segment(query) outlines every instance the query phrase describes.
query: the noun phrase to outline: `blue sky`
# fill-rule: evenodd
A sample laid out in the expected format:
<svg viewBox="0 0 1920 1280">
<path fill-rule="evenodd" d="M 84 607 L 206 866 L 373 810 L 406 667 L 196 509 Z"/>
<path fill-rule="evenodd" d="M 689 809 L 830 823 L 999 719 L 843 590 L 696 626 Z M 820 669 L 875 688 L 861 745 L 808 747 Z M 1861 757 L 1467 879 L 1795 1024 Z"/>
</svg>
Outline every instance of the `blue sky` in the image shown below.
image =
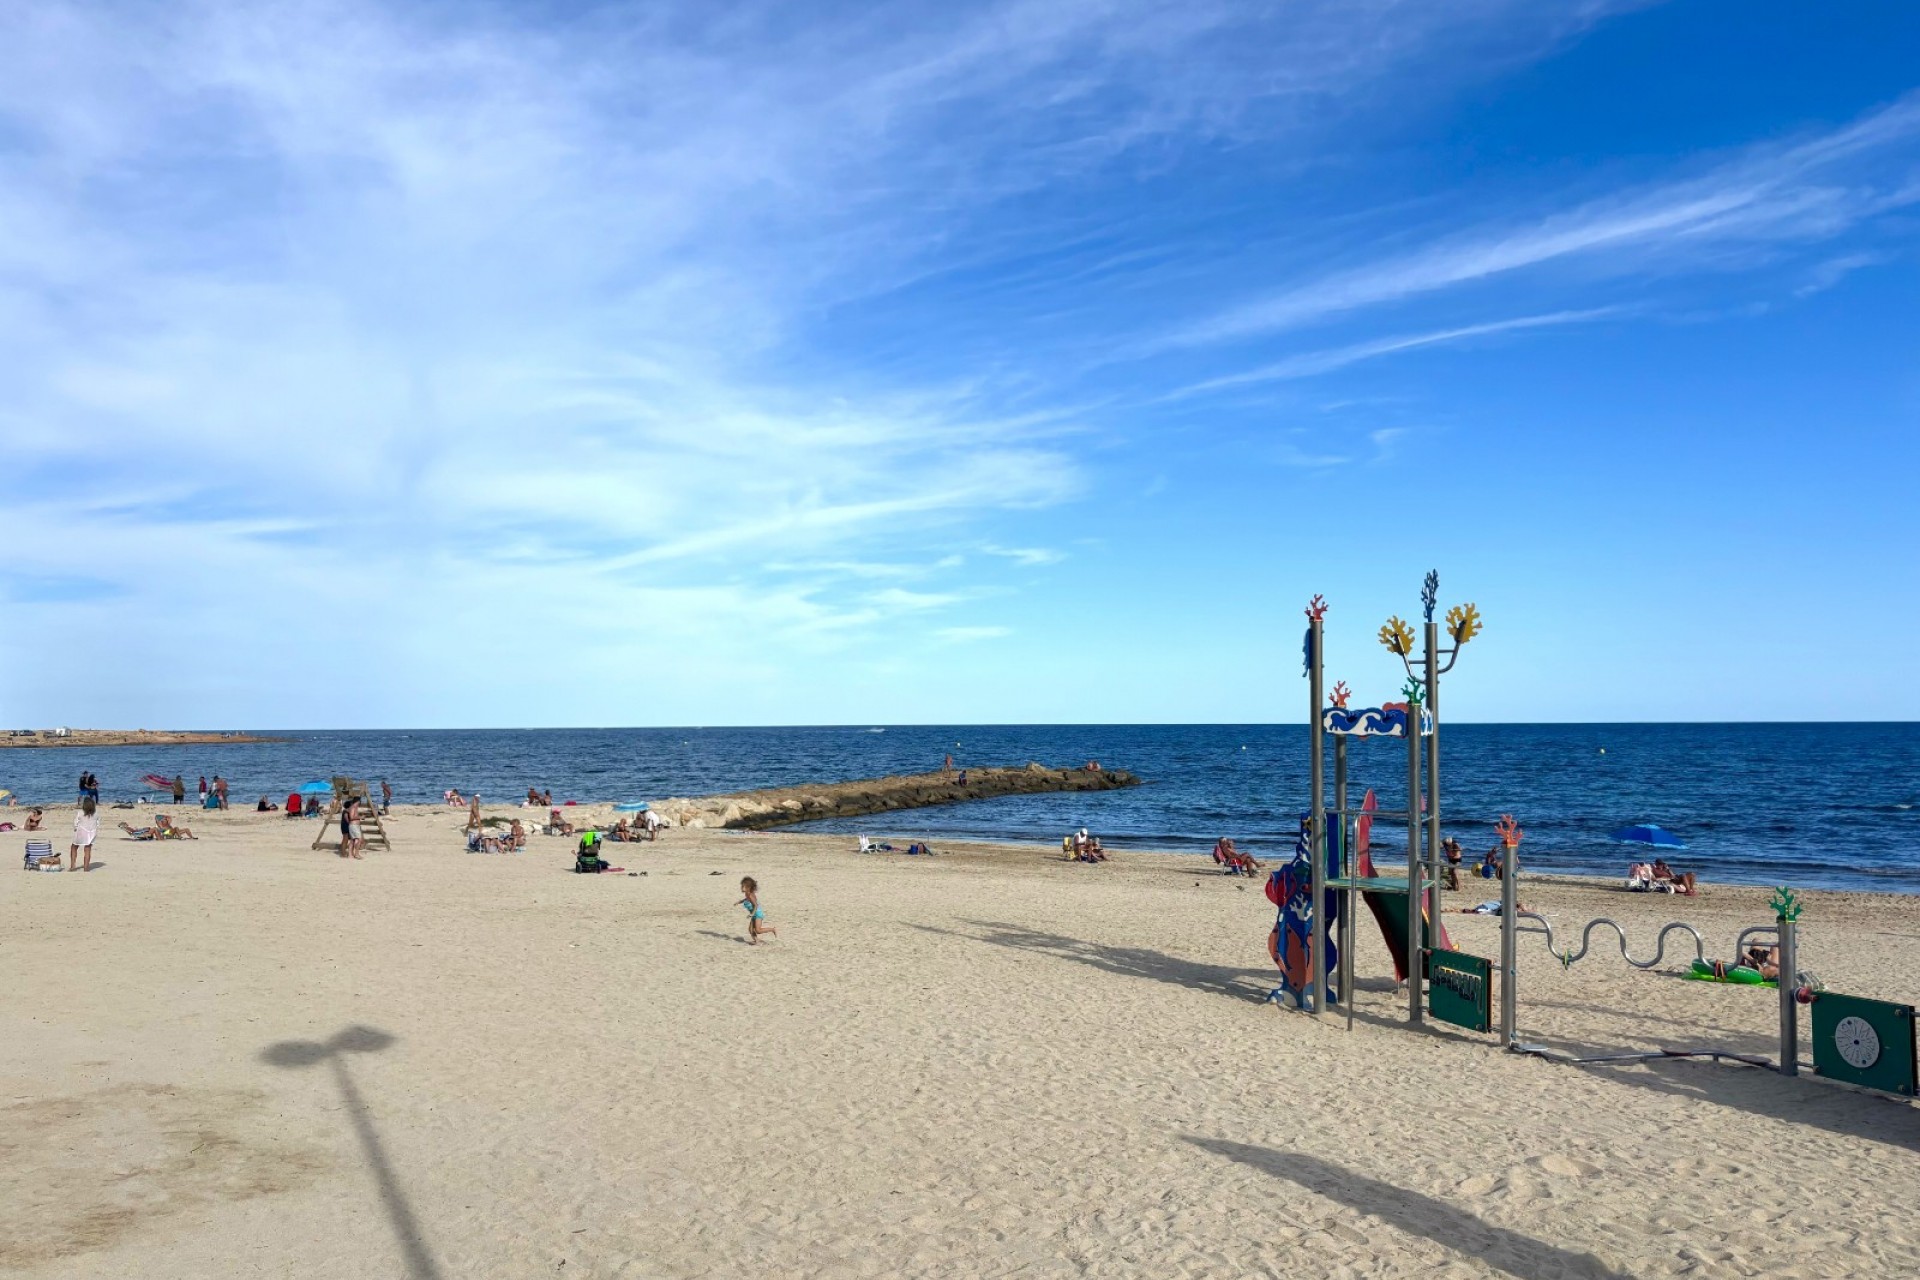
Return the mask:
<svg viewBox="0 0 1920 1280">
<path fill-rule="evenodd" d="M 5 445 L 0 718 L 19 724 L 397 726 L 1005 721 L 1271 721 L 1302 717 L 1300 606 L 1327 594 L 1331 671 L 1373 702 L 1398 685 L 1372 634 L 1389 611 L 1411 616 L 1424 571 L 1488 618 L 1450 686 L 1449 712 L 1473 720 L 1920 718 L 1908 654 L 1920 629 L 1920 10 L 1906 3 L 1241 3 L 1054 0 L 989 4 L 29 5 L 0 10 L 0 442 Z"/>
</svg>

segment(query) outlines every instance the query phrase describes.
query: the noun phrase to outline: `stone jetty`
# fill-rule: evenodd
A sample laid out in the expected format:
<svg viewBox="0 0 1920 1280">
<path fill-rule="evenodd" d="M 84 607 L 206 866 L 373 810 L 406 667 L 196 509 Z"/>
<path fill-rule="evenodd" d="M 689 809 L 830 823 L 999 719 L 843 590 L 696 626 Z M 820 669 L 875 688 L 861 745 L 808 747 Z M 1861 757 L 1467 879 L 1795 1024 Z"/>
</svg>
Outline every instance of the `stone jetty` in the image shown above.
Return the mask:
<svg viewBox="0 0 1920 1280">
<path fill-rule="evenodd" d="M 214 745 L 285 742 L 293 739 L 229 731 L 105 730 L 60 728 L 47 730 L 0 730 L 0 748 L 97 747 L 140 746 Z"/>
<path fill-rule="evenodd" d="M 833 783 L 813 783 L 691 799 L 666 799 L 651 806 L 672 825 L 702 828 L 762 829 L 823 818 L 853 817 L 1009 795 L 1110 790 L 1140 785 L 1140 778 L 1126 771 L 1085 768 L 1059 769 L 1031 762 L 1023 767 L 969 768 L 963 772 L 946 770 Z"/>
</svg>

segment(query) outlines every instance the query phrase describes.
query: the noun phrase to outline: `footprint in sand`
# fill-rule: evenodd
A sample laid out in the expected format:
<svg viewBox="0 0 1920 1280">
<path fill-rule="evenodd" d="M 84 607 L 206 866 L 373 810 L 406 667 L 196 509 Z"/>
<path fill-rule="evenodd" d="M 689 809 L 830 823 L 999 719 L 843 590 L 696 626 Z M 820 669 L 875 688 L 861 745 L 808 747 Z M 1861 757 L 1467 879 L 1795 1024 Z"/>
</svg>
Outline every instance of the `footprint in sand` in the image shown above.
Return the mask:
<svg viewBox="0 0 1920 1280">
<path fill-rule="evenodd" d="M 1598 1166 L 1563 1155 L 1555 1153 L 1537 1158 L 1532 1163 L 1543 1172 L 1556 1177 L 1579 1178 L 1591 1176 L 1599 1171 Z"/>
</svg>

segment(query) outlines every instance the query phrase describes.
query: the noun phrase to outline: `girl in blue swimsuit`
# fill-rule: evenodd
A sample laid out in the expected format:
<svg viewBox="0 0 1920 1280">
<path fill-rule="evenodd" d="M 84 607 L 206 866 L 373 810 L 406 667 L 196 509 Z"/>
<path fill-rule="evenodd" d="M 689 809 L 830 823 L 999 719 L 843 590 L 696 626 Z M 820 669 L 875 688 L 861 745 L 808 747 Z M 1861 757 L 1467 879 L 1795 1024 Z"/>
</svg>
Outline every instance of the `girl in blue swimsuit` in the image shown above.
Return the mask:
<svg viewBox="0 0 1920 1280">
<path fill-rule="evenodd" d="M 762 935 L 777 936 L 777 930 L 767 923 L 764 913 L 757 896 L 757 882 L 751 877 L 744 877 L 740 885 L 744 897 L 738 904 L 746 910 L 748 917 L 750 945 L 756 944 Z"/>
</svg>

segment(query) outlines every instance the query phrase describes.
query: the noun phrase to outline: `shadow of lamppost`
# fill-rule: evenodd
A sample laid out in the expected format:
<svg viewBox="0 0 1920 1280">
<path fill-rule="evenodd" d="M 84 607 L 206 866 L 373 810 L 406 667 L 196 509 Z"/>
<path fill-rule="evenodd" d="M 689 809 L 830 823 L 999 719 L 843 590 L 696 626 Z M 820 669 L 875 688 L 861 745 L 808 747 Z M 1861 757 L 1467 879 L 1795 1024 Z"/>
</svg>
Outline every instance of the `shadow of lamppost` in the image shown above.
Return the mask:
<svg viewBox="0 0 1920 1280">
<path fill-rule="evenodd" d="M 305 1068 L 324 1063 L 329 1064 L 373 1174 L 412 1280 L 440 1280 L 442 1274 L 427 1250 L 417 1220 L 397 1180 L 346 1062 L 347 1054 L 380 1052 L 395 1043 L 394 1035 L 372 1028 L 352 1025 L 325 1041 L 283 1041 L 266 1048 L 260 1055 L 262 1061 L 280 1068 Z"/>
</svg>

